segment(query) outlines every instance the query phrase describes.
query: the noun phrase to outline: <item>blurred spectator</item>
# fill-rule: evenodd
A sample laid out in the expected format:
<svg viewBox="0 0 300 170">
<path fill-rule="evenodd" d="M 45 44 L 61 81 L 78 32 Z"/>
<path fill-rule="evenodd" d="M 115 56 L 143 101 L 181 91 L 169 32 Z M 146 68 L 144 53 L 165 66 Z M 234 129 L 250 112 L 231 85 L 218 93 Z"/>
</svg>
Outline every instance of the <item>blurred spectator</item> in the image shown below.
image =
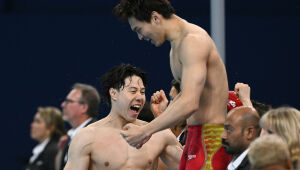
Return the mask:
<svg viewBox="0 0 300 170">
<path fill-rule="evenodd" d="M 227 154 L 232 155 L 232 160 L 226 169 L 230 170 L 250 170 L 250 164 L 247 156 L 248 152 L 248 148 L 251 142 L 255 140 L 259 135 L 260 130 L 259 125 L 259 115 L 253 107 L 247 106 L 240 106 L 230 111 L 227 116 L 225 122 L 224 127 L 225 131 L 221 134 L 222 142 L 223 146 Z"/>
<path fill-rule="evenodd" d="M 260 121 L 260 125 L 262 128 L 261 135 L 268 134 L 275 134 L 281 137 L 288 144 L 288 148 L 290 153 L 291 159 L 295 168 L 297 165 L 297 161 L 298 157 L 300 154 L 300 121 L 300 111 L 294 108 L 290 107 L 280 107 L 276 109 L 272 109 L 265 114 L 263 116 Z"/>
<path fill-rule="evenodd" d="M 30 134 L 32 139 L 38 141 L 38 145 L 33 149 L 33 155 L 30 157 L 28 165 L 26 166 L 26 170 L 54 170 L 55 161 L 55 157 L 58 151 L 58 146 L 57 144 L 60 137 L 65 134 L 64 124 L 63 122 L 62 115 L 60 110 L 54 107 L 39 107 L 36 114 L 35 114 L 33 122 L 31 124 L 31 129 Z"/>
<path fill-rule="evenodd" d="M 251 102 L 253 106 L 256 110 L 260 116 L 261 117 L 268 111 L 273 108 L 272 107 L 271 105 L 262 103 L 255 100 L 251 100 Z"/>
<path fill-rule="evenodd" d="M 67 161 L 67 154 L 69 146 L 71 141 L 75 135 L 81 128 L 85 127 L 90 124 L 97 121 L 98 111 L 99 106 L 100 102 L 100 97 L 96 89 L 92 86 L 85 84 L 77 83 L 73 85 L 72 89 L 69 93 L 66 98 L 62 103 L 61 106 L 63 109 L 63 119 L 69 123 L 73 128 L 68 131 L 68 135 L 61 137 L 59 144 L 60 149 L 58 155 L 57 153 L 55 169 L 58 170 L 63 170 L 64 167 Z"/>
<path fill-rule="evenodd" d="M 251 143 L 249 149 L 249 154 L 248 152 L 250 162 L 253 170 L 292 170 L 293 168 L 290 157 L 287 144 L 279 137 L 275 135 L 267 135 L 260 137 Z"/>
</svg>

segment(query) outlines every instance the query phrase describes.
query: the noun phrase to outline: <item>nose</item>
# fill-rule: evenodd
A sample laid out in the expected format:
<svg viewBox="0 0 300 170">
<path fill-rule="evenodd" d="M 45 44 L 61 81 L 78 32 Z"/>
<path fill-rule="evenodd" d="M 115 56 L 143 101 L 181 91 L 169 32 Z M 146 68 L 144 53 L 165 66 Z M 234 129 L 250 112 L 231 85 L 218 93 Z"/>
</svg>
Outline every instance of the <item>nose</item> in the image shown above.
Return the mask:
<svg viewBox="0 0 300 170">
<path fill-rule="evenodd" d="M 221 133 L 221 138 L 224 139 L 226 139 L 226 131 L 223 131 L 222 135 Z"/>
<path fill-rule="evenodd" d="M 141 93 L 137 93 L 136 100 L 141 102 L 141 101 L 145 100 L 145 95 Z"/>
<path fill-rule="evenodd" d="M 64 108 L 66 104 L 64 100 L 61 104 L 61 107 Z"/>
</svg>

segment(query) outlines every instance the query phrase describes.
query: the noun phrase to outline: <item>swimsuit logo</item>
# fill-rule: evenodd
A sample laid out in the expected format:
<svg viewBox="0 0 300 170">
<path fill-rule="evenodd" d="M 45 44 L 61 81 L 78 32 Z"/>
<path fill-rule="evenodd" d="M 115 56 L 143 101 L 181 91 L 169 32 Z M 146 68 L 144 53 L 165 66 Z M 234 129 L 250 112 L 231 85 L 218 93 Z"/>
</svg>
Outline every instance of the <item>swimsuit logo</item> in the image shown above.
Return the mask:
<svg viewBox="0 0 300 170">
<path fill-rule="evenodd" d="M 188 155 L 188 160 L 190 160 L 197 157 L 195 156 L 197 155 Z"/>
<path fill-rule="evenodd" d="M 235 102 L 231 100 L 229 102 L 232 107 L 236 107 L 236 102 Z"/>
</svg>

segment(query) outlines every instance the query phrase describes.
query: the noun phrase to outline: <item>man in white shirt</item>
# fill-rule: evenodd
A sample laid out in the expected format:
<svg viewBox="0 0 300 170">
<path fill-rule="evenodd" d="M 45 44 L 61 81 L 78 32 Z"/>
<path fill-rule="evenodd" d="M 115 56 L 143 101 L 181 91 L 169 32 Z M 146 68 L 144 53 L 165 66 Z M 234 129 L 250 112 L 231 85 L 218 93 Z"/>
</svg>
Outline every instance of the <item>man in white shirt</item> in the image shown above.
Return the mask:
<svg viewBox="0 0 300 170">
<path fill-rule="evenodd" d="M 56 158 L 56 170 L 62 170 L 67 162 L 68 149 L 71 141 L 79 130 L 80 129 L 88 125 L 97 121 L 98 111 L 99 106 L 100 102 L 100 97 L 98 92 L 95 88 L 91 86 L 86 84 L 77 83 L 73 85 L 72 89 L 69 93 L 66 98 L 62 103 L 61 106 L 63 110 L 63 119 L 70 124 L 72 128 L 68 131 L 68 135 L 64 136 L 60 139 L 60 150 Z"/>
<path fill-rule="evenodd" d="M 250 170 L 250 164 L 247 156 L 248 152 L 248 148 L 251 142 L 255 140 L 259 135 L 260 130 L 259 125 L 259 116 L 257 112 L 253 107 L 247 106 L 240 106 L 230 111 L 227 116 L 224 125 L 225 131 L 221 134 L 222 143 L 226 153 L 232 155 L 232 160 L 226 169 L 231 170 Z"/>
</svg>

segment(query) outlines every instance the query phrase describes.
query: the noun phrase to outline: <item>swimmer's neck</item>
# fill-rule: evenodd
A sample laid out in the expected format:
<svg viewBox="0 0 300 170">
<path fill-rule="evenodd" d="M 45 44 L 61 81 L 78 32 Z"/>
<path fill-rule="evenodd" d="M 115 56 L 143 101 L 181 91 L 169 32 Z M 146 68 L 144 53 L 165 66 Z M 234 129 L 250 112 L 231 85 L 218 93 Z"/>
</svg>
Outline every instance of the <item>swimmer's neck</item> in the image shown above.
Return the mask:
<svg viewBox="0 0 300 170">
<path fill-rule="evenodd" d="M 123 129 L 124 126 L 129 123 L 133 123 L 135 122 L 130 122 L 126 120 L 117 113 L 112 111 L 104 118 L 105 120 L 105 124 L 110 127 L 118 129 Z"/>
<path fill-rule="evenodd" d="M 186 33 L 186 27 L 188 23 L 187 21 L 174 14 L 173 14 L 170 19 L 164 19 L 163 25 L 165 29 L 166 37 L 167 40 L 172 44 L 176 42 L 182 38 Z"/>
</svg>

